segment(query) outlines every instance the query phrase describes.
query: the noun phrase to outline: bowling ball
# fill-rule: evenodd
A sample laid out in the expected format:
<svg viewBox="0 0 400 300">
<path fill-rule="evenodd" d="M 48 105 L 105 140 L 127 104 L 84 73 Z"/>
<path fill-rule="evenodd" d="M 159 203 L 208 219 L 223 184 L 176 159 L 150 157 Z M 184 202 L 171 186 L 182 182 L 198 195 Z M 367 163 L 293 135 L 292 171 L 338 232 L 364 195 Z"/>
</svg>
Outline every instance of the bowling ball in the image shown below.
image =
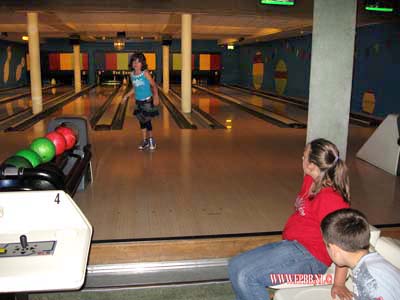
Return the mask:
<svg viewBox="0 0 400 300">
<path fill-rule="evenodd" d="M 56 155 L 59 155 L 63 153 L 66 149 L 66 141 L 63 135 L 62 134 L 55 131 L 54 131 L 47 133 L 45 137 L 52 141 L 55 146 L 56 150 Z"/>
<path fill-rule="evenodd" d="M 30 144 L 30 149 L 37 153 L 41 158 L 43 163 L 46 163 L 52 160 L 55 155 L 56 151 L 55 145 L 54 145 L 52 141 L 47 138 L 43 137 L 39 137 L 41 138 L 37 138 Z"/>
<path fill-rule="evenodd" d="M 37 153 L 30 149 L 23 149 L 19 151 L 14 155 L 17 156 L 22 157 L 28 160 L 34 168 L 38 166 L 38 165 L 42 163 L 42 159 L 41 158 Z"/>
<path fill-rule="evenodd" d="M 8 166 L 12 166 L 18 168 L 31 168 L 33 167 L 31 163 L 26 158 L 19 156 L 12 156 L 10 157 L 4 161 L 4 165 Z"/>
<path fill-rule="evenodd" d="M 71 128 L 65 126 L 61 126 L 57 128 L 56 127 L 56 132 L 57 132 L 63 135 L 66 141 L 66 150 L 73 148 L 77 140 L 77 137 L 75 133 Z"/>
</svg>

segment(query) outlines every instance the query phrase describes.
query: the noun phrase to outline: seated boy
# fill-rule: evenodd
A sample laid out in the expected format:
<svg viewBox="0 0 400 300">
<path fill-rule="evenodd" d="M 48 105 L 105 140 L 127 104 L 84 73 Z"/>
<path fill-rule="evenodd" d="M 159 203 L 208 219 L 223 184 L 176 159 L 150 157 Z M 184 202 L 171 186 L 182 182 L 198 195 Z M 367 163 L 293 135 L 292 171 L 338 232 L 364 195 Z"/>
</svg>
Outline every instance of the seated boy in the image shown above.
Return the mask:
<svg viewBox="0 0 400 300">
<path fill-rule="evenodd" d="M 335 264 L 339 266 L 346 266 L 352 269 L 353 275 L 354 299 L 371 300 L 400 300 L 400 270 L 387 261 L 379 254 L 375 252 L 369 253 L 369 242 L 370 232 L 369 225 L 364 215 L 355 209 L 347 208 L 341 209 L 327 215 L 321 222 L 321 227 L 324 240 L 326 244 L 328 253 Z"/>
</svg>

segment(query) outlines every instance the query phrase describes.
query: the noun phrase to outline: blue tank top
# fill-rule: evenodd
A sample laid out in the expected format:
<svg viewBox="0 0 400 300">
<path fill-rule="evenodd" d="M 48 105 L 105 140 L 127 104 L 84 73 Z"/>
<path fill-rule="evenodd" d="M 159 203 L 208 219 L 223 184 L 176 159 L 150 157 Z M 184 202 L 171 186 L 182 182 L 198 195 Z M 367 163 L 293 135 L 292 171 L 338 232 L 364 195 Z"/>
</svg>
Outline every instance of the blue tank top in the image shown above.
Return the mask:
<svg viewBox="0 0 400 300">
<path fill-rule="evenodd" d="M 145 77 L 144 72 L 138 75 L 134 75 L 134 71 L 131 74 L 131 79 L 135 92 L 135 99 L 138 101 L 142 101 L 146 100 L 152 96 L 152 93 L 149 80 Z"/>
</svg>

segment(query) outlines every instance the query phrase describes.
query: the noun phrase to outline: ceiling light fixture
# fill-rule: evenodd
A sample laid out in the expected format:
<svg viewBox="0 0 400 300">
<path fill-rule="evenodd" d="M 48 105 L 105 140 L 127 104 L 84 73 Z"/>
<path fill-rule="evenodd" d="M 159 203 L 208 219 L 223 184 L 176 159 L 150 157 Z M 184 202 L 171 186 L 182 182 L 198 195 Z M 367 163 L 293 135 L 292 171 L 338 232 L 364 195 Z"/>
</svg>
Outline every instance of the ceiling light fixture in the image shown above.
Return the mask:
<svg viewBox="0 0 400 300">
<path fill-rule="evenodd" d="M 29 40 L 29 37 L 25 35 L 23 35 L 22 38 L 22 40 L 27 41 Z"/>
<path fill-rule="evenodd" d="M 123 50 L 125 48 L 125 44 L 126 34 L 125 32 L 119 32 L 117 33 L 117 37 L 114 41 L 114 48 L 119 51 Z"/>
</svg>

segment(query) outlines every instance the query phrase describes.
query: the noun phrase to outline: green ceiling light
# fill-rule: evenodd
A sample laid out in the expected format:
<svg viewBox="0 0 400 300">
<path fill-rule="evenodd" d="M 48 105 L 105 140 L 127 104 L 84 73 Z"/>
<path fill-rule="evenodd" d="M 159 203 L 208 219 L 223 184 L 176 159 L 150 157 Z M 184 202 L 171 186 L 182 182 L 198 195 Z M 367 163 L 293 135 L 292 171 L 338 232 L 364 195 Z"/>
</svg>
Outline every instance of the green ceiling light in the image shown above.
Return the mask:
<svg viewBox="0 0 400 300">
<path fill-rule="evenodd" d="M 394 1 L 398 1 L 396 0 L 365 0 L 364 5 L 365 10 L 371 11 L 384 12 L 393 12 L 394 10 Z"/>
<path fill-rule="evenodd" d="M 366 6 L 365 9 L 371 11 L 389 12 L 393 12 L 394 9 L 392 8 L 375 7 L 371 6 Z"/>
<path fill-rule="evenodd" d="M 265 5 L 282 5 L 291 6 L 295 5 L 295 0 L 260 0 L 260 4 Z"/>
</svg>

